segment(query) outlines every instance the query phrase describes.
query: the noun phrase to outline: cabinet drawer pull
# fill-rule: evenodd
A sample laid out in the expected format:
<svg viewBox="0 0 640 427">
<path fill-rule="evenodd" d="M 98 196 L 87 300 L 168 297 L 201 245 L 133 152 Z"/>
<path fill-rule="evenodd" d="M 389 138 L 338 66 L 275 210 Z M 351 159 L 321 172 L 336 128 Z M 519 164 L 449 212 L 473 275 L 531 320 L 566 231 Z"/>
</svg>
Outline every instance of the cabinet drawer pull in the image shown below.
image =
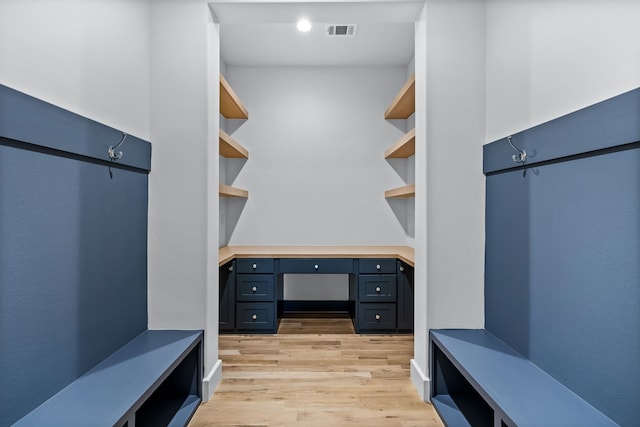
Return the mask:
<svg viewBox="0 0 640 427">
<path fill-rule="evenodd" d="M 257 314 L 254 314 L 251 316 L 252 320 L 257 320 L 257 316 L 258 318 Z"/>
<path fill-rule="evenodd" d="M 255 270 L 257 269 L 257 265 L 255 262 L 252 266 L 252 269 Z"/>
<path fill-rule="evenodd" d="M 381 319 L 381 315 L 380 314 L 376 314 L 375 317 L 376 320 L 380 320 Z"/>
<path fill-rule="evenodd" d="M 402 266 L 400 266 L 400 271 L 403 272 L 405 271 L 405 268 Z"/>
<path fill-rule="evenodd" d="M 229 266 L 228 269 L 229 272 L 232 272 L 233 270 L 233 266 Z"/>
<path fill-rule="evenodd" d="M 375 288 L 375 291 L 378 293 L 382 292 L 381 291 L 381 289 L 379 286 Z"/>
<path fill-rule="evenodd" d="M 377 264 L 376 267 L 377 270 L 381 270 L 381 265 L 379 264 Z"/>
<path fill-rule="evenodd" d="M 319 265 L 317 264 L 315 264 L 314 267 L 315 270 L 318 270 L 319 269 Z"/>
<path fill-rule="evenodd" d="M 257 292 L 257 287 L 255 286 L 253 287 L 252 288 L 252 292 L 255 292 L 253 293 Z"/>
</svg>

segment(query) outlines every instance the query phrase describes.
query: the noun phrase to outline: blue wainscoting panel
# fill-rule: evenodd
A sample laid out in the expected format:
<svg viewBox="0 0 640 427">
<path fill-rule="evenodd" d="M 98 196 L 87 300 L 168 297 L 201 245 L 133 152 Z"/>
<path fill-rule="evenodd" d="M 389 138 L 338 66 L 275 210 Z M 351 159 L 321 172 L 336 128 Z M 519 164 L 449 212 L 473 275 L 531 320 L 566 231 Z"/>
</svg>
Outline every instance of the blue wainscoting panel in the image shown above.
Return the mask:
<svg viewBox="0 0 640 427">
<path fill-rule="evenodd" d="M 640 142 L 640 115 L 636 115 L 633 124 L 638 131 L 620 140 L 620 146 L 583 154 L 585 145 L 593 146 L 590 137 L 599 138 L 601 133 L 587 135 L 561 150 L 571 156 L 519 169 L 504 170 L 487 175 L 486 232 L 486 269 L 485 294 L 486 328 L 615 421 L 623 425 L 636 425 L 640 419 L 640 290 Z M 616 128 L 617 124 L 605 119 L 600 122 L 602 128 Z M 559 118 L 553 125 L 557 129 L 562 122 Z M 566 126 L 573 126 L 573 119 Z"/>
<path fill-rule="evenodd" d="M 122 136 L 123 132 L 32 97 L 0 84 L 0 137 L 10 139 L 87 157 L 98 160 L 109 161 L 108 151 L 109 147 L 117 145 Z M 129 134 L 118 150 L 124 153 L 121 159 L 117 160 L 117 164 L 143 169 L 149 172 L 151 157 L 151 145 L 147 142 Z"/>
<path fill-rule="evenodd" d="M 73 152 L 73 143 L 60 152 L 55 131 L 48 136 L 53 142 L 49 148 L 42 139 L 35 144 L 0 137 L 0 426 L 10 425 L 147 328 L 147 172 L 142 169 L 113 166 L 84 155 L 84 144 L 79 144 L 79 152 Z M 31 121 L 46 120 L 44 116 L 32 116 Z M 5 122 L 0 124 L 0 134 L 6 134 Z M 73 114 L 72 121 L 80 119 Z"/>
<path fill-rule="evenodd" d="M 531 166 L 535 164 L 624 145 L 638 140 L 640 133 L 640 88 L 638 88 L 524 131 L 513 134 L 512 141 L 516 147 L 527 152 L 527 165 Z M 486 174 L 519 167 L 512 159 L 512 155 L 517 153 L 509 144 L 506 137 L 484 146 L 483 169 Z"/>
</svg>

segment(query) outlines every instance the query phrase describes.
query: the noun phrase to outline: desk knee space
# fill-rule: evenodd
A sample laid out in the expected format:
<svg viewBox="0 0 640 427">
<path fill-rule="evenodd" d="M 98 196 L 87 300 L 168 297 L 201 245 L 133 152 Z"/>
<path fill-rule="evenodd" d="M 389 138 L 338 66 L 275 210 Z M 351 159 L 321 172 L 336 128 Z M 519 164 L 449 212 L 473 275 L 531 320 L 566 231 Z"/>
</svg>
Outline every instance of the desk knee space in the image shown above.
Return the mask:
<svg viewBox="0 0 640 427">
<path fill-rule="evenodd" d="M 496 427 L 515 426 L 617 426 L 614 422 L 562 384 L 486 330 L 432 330 L 430 334 L 432 379 L 431 401 L 447 426 L 492 426 Z"/>
<path fill-rule="evenodd" d="M 83 427 L 88 426 L 186 426 L 202 400 L 201 388 L 202 370 L 202 347 L 203 335 L 202 331 L 147 330 L 111 355 L 17 422 L 14 426 L 47 426 L 58 425 Z"/>
</svg>

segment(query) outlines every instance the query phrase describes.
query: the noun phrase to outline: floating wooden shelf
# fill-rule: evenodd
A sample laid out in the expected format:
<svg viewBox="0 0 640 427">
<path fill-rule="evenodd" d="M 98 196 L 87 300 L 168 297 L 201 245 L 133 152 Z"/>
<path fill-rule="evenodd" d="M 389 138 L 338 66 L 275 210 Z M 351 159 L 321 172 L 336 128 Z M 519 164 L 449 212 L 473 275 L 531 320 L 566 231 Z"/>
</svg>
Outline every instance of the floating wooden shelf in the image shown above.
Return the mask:
<svg viewBox="0 0 640 427">
<path fill-rule="evenodd" d="M 398 94 L 394 99 L 389 107 L 385 112 L 384 119 L 405 119 L 415 112 L 415 74 L 413 74 L 400 90 Z"/>
<path fill-rule="evenodd" d="M 375 245 L 353 246 L 324 246 L 326 245 L 314 246 L 284 245 L 278 246 L 246 245 L 232 246 L 226 246 L 219 248 L 219 265 L 221 266 L 235 258 L 319 258 L 323 259 L 330 258 L 397 258 L 411 266 L 415 266 L 415 251 L 413 247 L 407 246 L 381 246 Z"/>
<path fill-rule="evenodd" d="M 219 130 L 219 154 L 224 157 L 229 158 L 243 158 L 248 159 L 250 153 L 236 141 L 228 134 L 220 128 Z"/>
<path fill-rule="evenodd" d="M 415 154 L 415 128 L 406 134 L 393 144 L 390 148 L 385 151 L 385 158 L 407 158 Z"/>
<path fill-rule="evenodd" d="M 220 112 L 225 118 L 234 119 L 248 119 L 248 112 L 238 97 L 221 73 L 220 75 Z"/>
<path fill-rule="evenodd" d="M 219 196 L 222 197 L 248 198 L 249 194 L 247 190 L 237 188 L 222 184 L 219 184 Z"/>
<path fill-rule="evenodd" d="M 415 184 L 411 184 L 405 186 L 385 191 L 385 198 L 408 198 L 415 197 Z"/>
</svg>

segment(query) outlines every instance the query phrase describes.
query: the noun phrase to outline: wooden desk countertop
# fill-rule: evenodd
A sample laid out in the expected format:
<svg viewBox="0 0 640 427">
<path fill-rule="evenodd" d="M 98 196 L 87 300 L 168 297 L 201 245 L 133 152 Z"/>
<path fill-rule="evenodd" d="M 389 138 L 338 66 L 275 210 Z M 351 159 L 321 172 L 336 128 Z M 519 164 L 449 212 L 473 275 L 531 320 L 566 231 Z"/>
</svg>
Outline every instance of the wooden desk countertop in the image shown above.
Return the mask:
<svg viewBox="0 0 640 427">
<path fill-rule="evenodd" d="M 414 267 L 414 248 L 407 246 L 224 246 L 219 249 L 219 265 L 222 265 L 235 258 L 396 258 Z"/>
</svg>

